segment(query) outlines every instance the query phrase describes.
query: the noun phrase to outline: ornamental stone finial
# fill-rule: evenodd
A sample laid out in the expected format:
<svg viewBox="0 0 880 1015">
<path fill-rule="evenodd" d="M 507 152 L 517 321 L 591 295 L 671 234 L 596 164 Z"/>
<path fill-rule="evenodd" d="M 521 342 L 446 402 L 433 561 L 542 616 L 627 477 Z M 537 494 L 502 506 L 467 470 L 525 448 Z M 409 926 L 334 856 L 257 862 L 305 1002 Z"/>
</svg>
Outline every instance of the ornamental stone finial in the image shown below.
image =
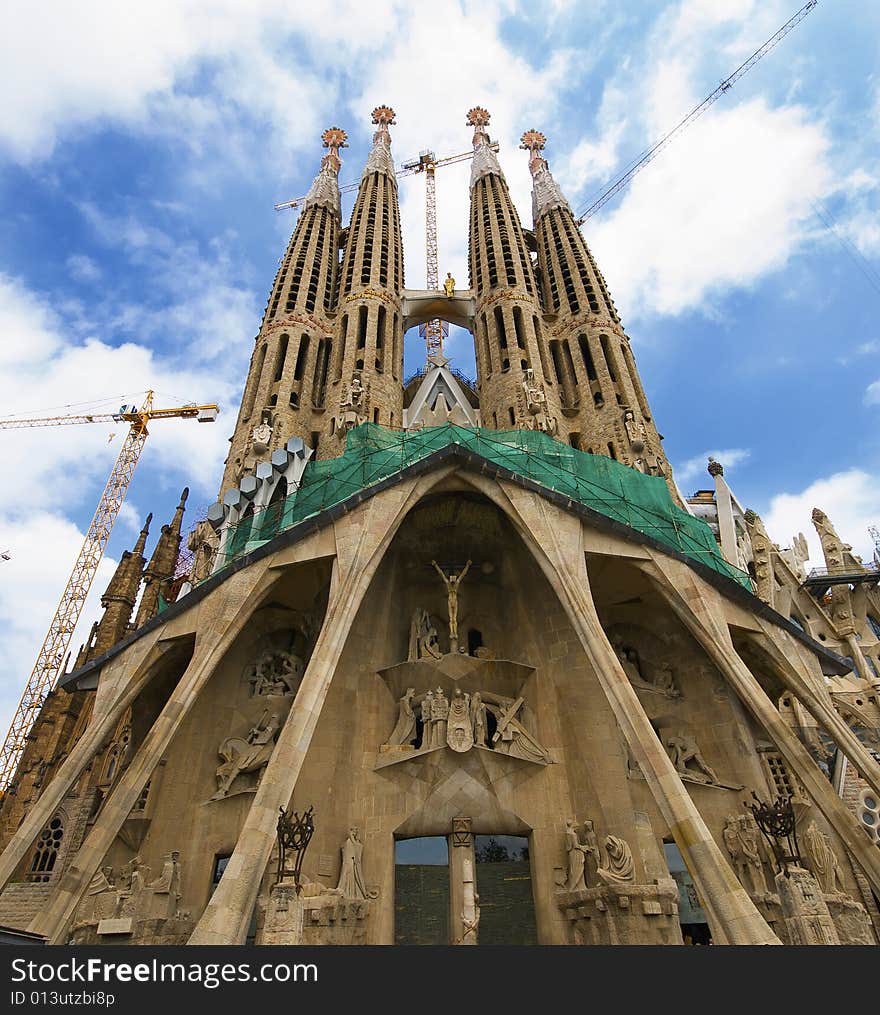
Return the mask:
<svg viewBox="0 0 880 1015">
<path fill-rule="evenodd" d="M 348 147 L 347 138 L 347 132 L 343 129 L 333 126 L 324 131 L 321 136 L 323 146 L 329 150 L 328 154 L 322 161 L 322 168 L 329 165 L 337 174 L 341 166 L 341 159 L 339 155 L 339 150 L 344 147 Z"/>
<path fill-rule="evenodd" d="M 712 477 L 723 476 L 724 470 L 722 464 L 717 462 L 713 457 L 709 456 L 707 470 Z"/>
<path fill-rule="evenodd" d="M 520 148 L 529 151 L 529 168 L 533 178 L 540 170 L 549 168 L 547 162 L 540 153 L 544 149 L 546 142 L 546 137 L 542 132 L 531 129 L 524 132 L 521 138 Z"/>
<path fill-rule="evenodd" d="M 374 108 L 371 115 L 372 123 L 385 127 L 396 123 L 394 110 L 389 106 L 385 105 L 381 105 Z"/>
</svg>

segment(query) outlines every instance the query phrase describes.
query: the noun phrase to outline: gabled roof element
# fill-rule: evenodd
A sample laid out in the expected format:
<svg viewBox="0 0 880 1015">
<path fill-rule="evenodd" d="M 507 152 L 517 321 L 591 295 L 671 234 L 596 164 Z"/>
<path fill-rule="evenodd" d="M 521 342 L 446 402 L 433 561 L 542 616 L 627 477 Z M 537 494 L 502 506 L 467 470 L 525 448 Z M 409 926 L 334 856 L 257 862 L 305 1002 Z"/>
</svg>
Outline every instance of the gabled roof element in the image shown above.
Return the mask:
<svg viewBox="0 0 880 1015">
<path fill-rule="evenodd" d="M 446 367 L 446 359 L 430 363 L 410 406 L 405 412 L 405 426 L 408 430 L 451 423 L 466 427 L 479 427 L 478 415 L 469 402 L 456 378 Z"/>
</svg>

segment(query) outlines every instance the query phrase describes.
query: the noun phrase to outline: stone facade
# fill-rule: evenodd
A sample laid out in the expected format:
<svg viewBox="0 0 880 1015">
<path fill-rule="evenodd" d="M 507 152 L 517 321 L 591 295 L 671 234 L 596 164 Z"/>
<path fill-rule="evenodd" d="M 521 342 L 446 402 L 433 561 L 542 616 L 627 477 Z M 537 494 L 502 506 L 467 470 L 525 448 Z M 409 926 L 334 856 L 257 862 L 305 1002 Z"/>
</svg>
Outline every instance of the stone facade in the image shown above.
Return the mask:
<svg viewBox="0 0 880 1015">
<path fill-rule="evenodd" d="M 753 589 L 637 531 L 454 445 L 286 528 L 250 527 L 236 546 L 228 518 L 254 505 L 279 513 L 317 459 L 340 455 L 350 428 L 369 419 L 387 428 L 441 425 L 447 412 L 462 426 L 540 430 L 564 444 L 616 458 L 653 489 L 672 482 L 628 344 L 605 286 L 541 155 L 543 136 L 526 132 L 534 180 L 535 234 L 523 231 L 487 134 L 488 112 L 472 108 L 471 291 L 454 306 L 472 316 L 479 371 L 477 388 L 459 383 L 440 356 L 404 398 L 401 354 L 406 302 L 388 107 L 376 108 L 374 140 L 348 230 L 340 232 L 337 175 L 344 131 L 325 132 L 329 153 L 307 198 L 263 321 L 220 495 L 199 538 L 195 569 L 173 603 L 164 595 L 181 542 L 182 502 L 144 570 L 145 533 L 107 591 L 104 625 L 46 703 L 3 807 L 0 911 L 8 922 L 58 943 L 394 943 L 403 884 L 395 872 L 398 843 L 428 836 L 447 845 L 449 943 L 476 945 L 494 884 L 474 846 L 480 835 L 526 842 L 516 876 L 530 886 L 504 902 L 526 907 L 539 944 L 682 943 L 685 908 L 718 944 L 878 943 L 880 852 L 857 813 L 877 813 L 880 763 L 864 741 L 877 701 L 868 674 L 876 590 L 835 592 L 825 607 L 798 581 L 777 578 L 798 568 L 725 493 L 698 502 L 733 567 L 753 568 Z M 764 800 L 792 794 L 805 843 L 795 877 L 779 872 L 745 806 L 753 792 Z M 278 856 L 278 813 L 314 807 L 314 824 L 298 875 Z M 844 567 L 856 564 L 822 516 L 823 547 Z M 793 622 L 793 603 L 822 619 L 819 628 Z M 129 623 L 142 570 L 149 601 Z"/>
</svg>

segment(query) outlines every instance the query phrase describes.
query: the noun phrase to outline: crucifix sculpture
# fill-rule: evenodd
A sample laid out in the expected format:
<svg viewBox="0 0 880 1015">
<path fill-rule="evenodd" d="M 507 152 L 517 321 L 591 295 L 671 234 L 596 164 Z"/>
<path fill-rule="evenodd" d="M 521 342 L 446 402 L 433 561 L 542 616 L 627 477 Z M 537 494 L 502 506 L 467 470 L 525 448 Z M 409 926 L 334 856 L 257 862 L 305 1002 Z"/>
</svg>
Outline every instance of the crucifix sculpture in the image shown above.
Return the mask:
<svg viewBox="0 0 880 1015">
<path fill-rule="evenodd" d="M 441 569 L 436 560 L 432 560 L 432 564 L 446 585 L 448 606 L 450 637 L 450 652 L 458 652 L 458 629 L 457 625 L 458 613 L 458 589 L 468 571 L 472 562 L 469 558 L 467 563 L 459 573 L 450 572 L 448 575 Z"/>
</svg>

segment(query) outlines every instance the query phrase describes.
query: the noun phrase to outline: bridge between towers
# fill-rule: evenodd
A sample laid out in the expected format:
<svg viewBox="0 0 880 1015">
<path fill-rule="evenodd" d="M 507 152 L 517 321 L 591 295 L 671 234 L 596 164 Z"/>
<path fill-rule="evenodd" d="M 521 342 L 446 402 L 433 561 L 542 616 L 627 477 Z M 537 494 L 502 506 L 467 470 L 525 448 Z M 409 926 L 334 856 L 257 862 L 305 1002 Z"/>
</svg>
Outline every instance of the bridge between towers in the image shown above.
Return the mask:
<svg viewBox="0 0 880 1015">
<path fill-rule="evenodd" d="M 403 327 L 405 332 L 412 328 L 426 323 L 437 318 L 472 332 L 475 313 L 475 298 L 472 290 L 462 290 L 449 297 L 442 290 L 424 289 L 426 290 L 403 289 L 402 300 Z"/>
</svg>

